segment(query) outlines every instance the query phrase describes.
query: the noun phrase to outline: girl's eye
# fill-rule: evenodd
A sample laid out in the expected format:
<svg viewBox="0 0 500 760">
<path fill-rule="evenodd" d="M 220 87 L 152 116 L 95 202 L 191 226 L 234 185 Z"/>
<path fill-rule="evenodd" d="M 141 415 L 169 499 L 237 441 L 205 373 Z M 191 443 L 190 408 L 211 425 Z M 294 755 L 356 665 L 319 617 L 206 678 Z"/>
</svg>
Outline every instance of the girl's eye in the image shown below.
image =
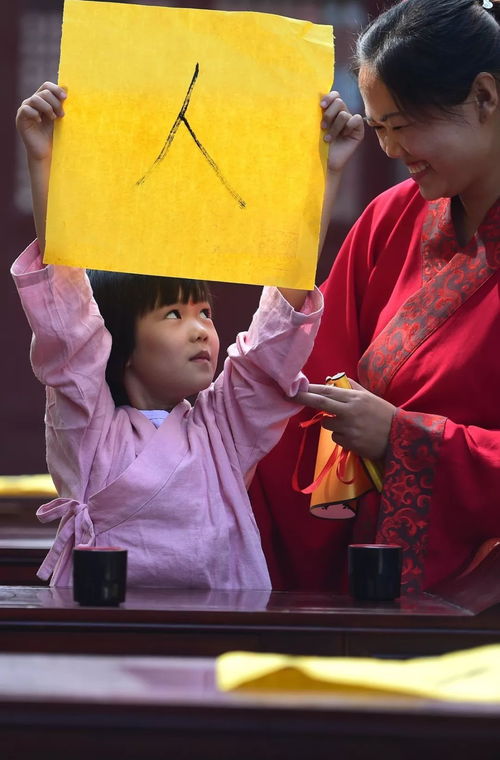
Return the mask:
<svg viewBox="0 0 500 760">
<path fill-rule="evenodd" d="M 211 319 L 211 309 L 207 307 L 207 308 L 202 309 L 201 314 L 207 318 L 207 319 Z"/>
<path fill-rule="evenodd" d="M 179 310 L 175 309 L 168 311 L 165 316 L 165 319 L 180 319 L 181 317 Z"/>
</svg>

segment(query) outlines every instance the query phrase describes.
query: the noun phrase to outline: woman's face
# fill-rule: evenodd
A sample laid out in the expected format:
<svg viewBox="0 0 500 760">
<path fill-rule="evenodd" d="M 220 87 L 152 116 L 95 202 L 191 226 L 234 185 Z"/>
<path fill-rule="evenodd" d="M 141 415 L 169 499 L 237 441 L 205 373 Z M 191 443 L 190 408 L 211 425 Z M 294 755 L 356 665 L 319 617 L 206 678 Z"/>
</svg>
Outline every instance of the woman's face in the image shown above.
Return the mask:
<svg viewBox="0 0 500 760">
<path fill-rule="evenodd" d="M 427 200 L 479 192 L 491 167 L 491 131 L 484 128 L 479 118 L 476 102 L 472 99 L 459 106 L 456 118 L 437 112 L 435 118 L 429 117 L 418 119 L 406 115 L 399 110 L 386 86 L 369 67 L 362 67 L 359 76 L 359 86 L 364 102 L 367 125 L 375 130 L 381 147 L 390 158 L 400 159 L 406 166 L 411 177 L 418 185 L 422 196 Z"/>
</svg>

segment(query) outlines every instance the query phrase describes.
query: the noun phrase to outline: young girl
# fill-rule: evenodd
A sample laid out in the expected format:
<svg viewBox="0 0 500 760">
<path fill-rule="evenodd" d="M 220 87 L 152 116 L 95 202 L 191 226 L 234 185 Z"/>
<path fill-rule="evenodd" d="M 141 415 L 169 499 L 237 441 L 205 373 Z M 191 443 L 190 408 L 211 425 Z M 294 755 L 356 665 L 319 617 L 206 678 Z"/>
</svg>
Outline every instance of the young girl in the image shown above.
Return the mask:
<svg viewBox="0 0 500 760">
<path fill-rule="evenodd" d="M 298 410 L 292 396 L 309 385 L 300 371 L 311 350 L 320 319 L 322 299 L 319 293 L 265 288 L 250 327 L 229 350 L 223 373 L 212 384 L 220 345 L 211 316 L 210 296 L 205 282 L 99 272 L 90 273 L 94 294 L 85 270 L 42 264 L 53 120 L 63 116 L 64 91 L 53 83 L 45 83 L 19 107 L 16 124 L 27 151 L 37 238 L 16 261 L 11 269 L 33 334 L 31 357 L 35 375 L 47 387 L 46 430 L 48 465 L 60 497 L 38 509 L 40 521 L 61 520 L 57 537 L 38 574 L 55 585 L 71 585 L 71 552 L 75 545 L 102 546 L 115 544 L 127 549 L 129 585 L 208 588 L 270 588 L 270 579 L 245 487 L 257 463 L 278 441 L 288 418 Z M 327 142 L 336 143 L 335 157 L 330 157 L 321 233 L 323 240 L 344 158 L 352 151 L 362 132 L 361 118 L 349 115 L 336 92 L 322 98 L 322 124 Z M 198 393 L 194 407 L 185 398 Z"/>
</svg>

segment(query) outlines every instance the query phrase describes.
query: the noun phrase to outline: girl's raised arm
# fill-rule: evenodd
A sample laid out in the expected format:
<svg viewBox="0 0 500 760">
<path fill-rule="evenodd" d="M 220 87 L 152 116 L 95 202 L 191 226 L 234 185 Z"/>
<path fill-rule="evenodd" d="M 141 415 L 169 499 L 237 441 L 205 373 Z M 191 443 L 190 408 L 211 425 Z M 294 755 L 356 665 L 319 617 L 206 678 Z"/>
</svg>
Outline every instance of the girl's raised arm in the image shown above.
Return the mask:
<svg viewBox="0 0 500 760">
<path fill-rule="evenodd" d="M 33 213 L 39 246 L 42 254 L 45 246 L 45 232 L 49 176 L 52 150 L 53 126 L 54 121 L 64 115 L 63 104 L 66 94 L 62 88 L 51 82 L 44 82 L 33 95 L 23 101 L 17 112 L 16 121 L 16 127 L 26 149 L 31 186 Z"/>
<path fill-rule="evenodd" d="M 337 91 L 332 91 L 321 98 L 320 105 L 323 111 L 321 126 L 325 133 L 323 139 L 330 145 L 329 150 L 326 181 L 322 212 L 318 253 L 318 258 L 322 250 L 344 167 L 364 137 L 364 126 L 362 117 L 358 114 L 351 115 Z M 308 292 L 302 290 L 279 288 L 282 294 L 295 310 L 300 310 Z"/>
</svg>

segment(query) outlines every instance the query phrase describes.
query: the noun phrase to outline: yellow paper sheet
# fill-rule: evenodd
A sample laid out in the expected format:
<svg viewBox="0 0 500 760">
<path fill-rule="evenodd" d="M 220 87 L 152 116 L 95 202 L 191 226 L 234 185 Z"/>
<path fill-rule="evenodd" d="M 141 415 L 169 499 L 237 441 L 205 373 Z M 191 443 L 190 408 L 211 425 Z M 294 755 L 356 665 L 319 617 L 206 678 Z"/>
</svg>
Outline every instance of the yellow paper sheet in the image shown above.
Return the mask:
<svg viewBox="0 0 500 760">
<path fill-rule="evenodd" d="M 331 657 L 301 657 L 271 654 L 257 654 L 245 652 L 230 652 L 218 657 L 216 669 L 218 687 L 223 690 L 241 689 L 275 691 L 334 691 L 351 690 L 410 695 L 456 701 L 500 702 L 500 645 L 491 645 L 434 657 L 392 661 L 367 658 Z"/>
<path fill-rule="evenodd" d="M 180 9 L 77 0 L 65 0 L 59 82 L 68 89 L 65 118 L 56 123 L 48 205 L 46 262 L 122 271 L 305 288 L 313 287 L 317 252 L 327 150 L 320 128 L 320 96 L 330 89 L 333 75 L 333 28 L 269 14 Z"/>
</svg>

